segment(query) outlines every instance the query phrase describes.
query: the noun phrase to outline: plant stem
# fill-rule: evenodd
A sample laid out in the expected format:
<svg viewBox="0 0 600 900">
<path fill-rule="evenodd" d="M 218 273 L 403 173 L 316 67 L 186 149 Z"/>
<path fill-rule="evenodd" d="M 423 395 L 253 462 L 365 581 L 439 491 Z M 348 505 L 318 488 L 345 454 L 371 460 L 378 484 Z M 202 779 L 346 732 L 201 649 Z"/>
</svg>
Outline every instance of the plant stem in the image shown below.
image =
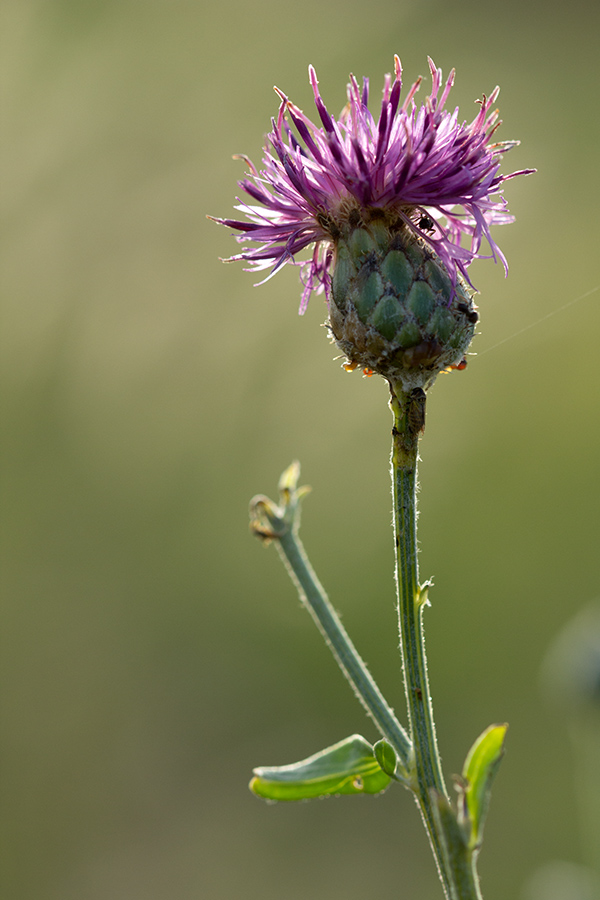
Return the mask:
<svg viewBox="0 0 600 900">
<path fill-rule="evenodd" d="M 352 642 L 311 566 L 298 535 L 296 527 L 289 527 L 276 541 L 277 547 L 305 605 L 308 609 L 354 691 L 382 734 L 394 748 L 403 769 L 407 769 L 411 751 L 410 740 L 385 699 Z"/>
<path fill-rule="evenodd" d="M 297 487 L 299 464 L 294 462 L 282 475 L 279 484 L 281 506 L 276 505 L 266 497 L 259 495 L 252 500 L 250 506 L 251 528 L 258 537 L 268 542 L 273 540 L 303 603 L 309 611 L 340 667 L 356 694 L 382 735 L 394 748 L 398 762 L 396 777 L 408 786 L 408 770 L 412 757 L 412 749 L 410 739 L 382 694 L 348 635 L 310 563 L 298 534 L 300 519 L 300 500 L 310 489 Z"/>
<path fill-rule="evenodd" d="M 470 852 L 464 857 L 464 845 L 459 855 L 458 868 L 452 850 L 456 843 L 455 836 L 449 833 L 440 814 L 440 803 L 445 809 L 449 803 L 438 750 L 428 678 L 422 615 L 427 601 L 427 584 L 421 586 L 419 582 L 416 525 L 416 499 L 418 444 L 425 420 L 425 393 L 421 389 L 405 392 L 398 383 L 391 386 L 391 407 L 394 417 L 392 453 L 391 457 L 399 628 L 405 690 L 414 758 L 412 787 L 424 821 L 446 896 L 450 900 L 481 900 Z"/>
</svg>

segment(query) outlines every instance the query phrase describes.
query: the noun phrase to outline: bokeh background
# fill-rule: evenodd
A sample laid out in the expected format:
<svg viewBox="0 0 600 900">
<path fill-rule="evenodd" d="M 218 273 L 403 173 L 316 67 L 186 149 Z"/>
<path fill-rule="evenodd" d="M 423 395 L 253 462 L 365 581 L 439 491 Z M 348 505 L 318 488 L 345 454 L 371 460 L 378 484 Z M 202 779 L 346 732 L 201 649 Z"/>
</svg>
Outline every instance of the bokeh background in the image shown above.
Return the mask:
<svg viewBox="0 0 600 900">
<path fill-rule="evenodd" d="M 404 0 L 280 3 L 103 0 L 5 0 L 2 7 L 5 217 L 2 246 L 4 338 L 1 365 L 5 425 L 3 611 L 4 880 L 11 900 L 358 900 L 366 897 L 439 900 L 441 893 L 414 803 L 399 787 L 383 795 L 268 807 L 246 791 L 252 766 L 293 762 L 356 731 L 376 737 L 296 597 L 273 548 L 264 551 L 247 532 L 247 502 L 257 492 L 275 493 L 279 473 L 297 456 L 314 491 L 304 504 L 303 537 L 316 569 L 390 701 L 403 710 L 394 608 L 388 474 L 390 420 L 384 382 L 344 373 L 325 337 L 321 297 L 299 319 L 297 271 L 289 269 L 259 289 L 241 265 L 217 262 L 235 251 L 233 238 L 204 215 L 230 215 L 243 164 L 230 158 L 239 151 L 258 159 L 280 87 L 308 112 L 312 106 L 306 66 L 314 63 L 329 108 L 342 109 L 348 72 L 370 75 L 374 101 L 398 51 L 409 83 L 427 71 L 426 56 L 458 72 L 454 100 L 471 120 L 475 98 L 501 84 L 502 138 L 523 140 L 505 161 L 508 169 L 537 166 L 539 173 L 505 187 L 517 224 L 496 232 L 512 271 L 480 261 L 472 267 L 483 320 L 468 370 L 441 377 L 430 397 L 420 473 L 421 575 L 436 577 L 427 623 L 430 670 L 445 771 L 458 772 L 473 738 L 491 722 L 510 721 L 508 749 L 495 789 L 480 866 L 486 900 L 520 899 L 537 868 L 555 859 L 584 863 L 571 750 L 562 713 L 543 701 L 538 674 L 547 648 L 565 622 L 600 593 L 598 346 L 600 324 L 599 227 L 598 4 L 578 0 L 562 5 Z"/>
</svg>

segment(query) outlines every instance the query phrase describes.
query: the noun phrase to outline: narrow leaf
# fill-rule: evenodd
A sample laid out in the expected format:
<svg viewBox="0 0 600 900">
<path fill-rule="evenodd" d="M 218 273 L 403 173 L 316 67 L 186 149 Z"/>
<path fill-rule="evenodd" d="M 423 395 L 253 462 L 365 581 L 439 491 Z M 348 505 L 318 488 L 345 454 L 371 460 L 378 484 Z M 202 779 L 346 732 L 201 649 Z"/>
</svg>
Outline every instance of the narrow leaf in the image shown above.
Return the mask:
<svg viewBox="0 0 600 900">
<path fill-rule="evenodd" d="M 464 781 L 464 796 L 466 803 L 466 808 L 471 824 L 471 847 L 477 847 L 481 844 L 485 820 L 490 800 L 492 784 L 504 752 L 504 741 L 508 724 L 489 726 L 476 741 L 468 754 L 463 768 L 462 777 Z"/>
<path fill-rule="evenodd" d="M 249 786 L 256 795 L 269 800 L 299 800 L 338 794 L 379 793 L 389 786 L 391 779 L 382 769 L 374 756 L 372 746 L 361 735 L 354 735 L 295 764 L 273 767 L 257 767 Z"/>
</svg>

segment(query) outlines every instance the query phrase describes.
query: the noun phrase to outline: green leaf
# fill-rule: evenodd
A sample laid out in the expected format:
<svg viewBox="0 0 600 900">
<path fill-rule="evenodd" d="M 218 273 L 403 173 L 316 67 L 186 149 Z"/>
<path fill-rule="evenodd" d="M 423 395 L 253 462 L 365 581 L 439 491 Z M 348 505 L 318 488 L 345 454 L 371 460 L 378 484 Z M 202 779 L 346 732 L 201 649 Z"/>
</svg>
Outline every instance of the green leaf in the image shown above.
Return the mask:
<svg viewBox="0 0 600 900">
<path fill-rule="evenodd" d="M 373 747 L 373 753 L 381 769 L 391 778 L 395 777 L 398 762 L 396 754 L 394 749 L 388 741 L 382 738 Z"/>
<path fill-rule="evenodd" d="M 467 755 L 463 769 L 462 776 L 464 783 L 461 789 L 466 805 L 466 812 L 471 824 L 471 833 L 470 846 L 474 848 L 481 844 L 484 824 L 491 796 L 491 787 L 504 752 L 504 740 L 508 726 L 507 724 L 489 726 L 476 741 Z"/>
<path fill-rule="evenodd" d="M 359 735 L 354 735 L 297 763 L 275 767 L 261 767 L 254 770 L 254 777 L 249 784 L 250 788 L 257 796 L 270 800 L 299 800 L 336 794 L 379 793 L 387 788 L 391 779 L 382 769 L 374 756 L 372 745 Z"/>
</svg>

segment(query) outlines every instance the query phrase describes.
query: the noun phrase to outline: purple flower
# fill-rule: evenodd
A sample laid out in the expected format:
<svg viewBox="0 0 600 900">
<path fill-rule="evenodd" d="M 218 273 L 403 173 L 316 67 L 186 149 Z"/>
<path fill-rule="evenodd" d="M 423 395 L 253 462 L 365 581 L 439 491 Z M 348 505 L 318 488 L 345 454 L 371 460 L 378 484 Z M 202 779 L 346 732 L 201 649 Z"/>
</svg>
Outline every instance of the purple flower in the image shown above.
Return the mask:
<svg viewBox="0 0 600 900">
<path fill-rule="evenodd" d="M 261 172 L 243 155 L 251 174 L 238 184 L 254 202 L 241 202 L 236 207 L 247 219 L 218 219 L 214 220 L 241 232 L 236 239 L 241 243 L 253 242 L 258 246 L 247 246 L 230 260 L 247 259 L 253 271 L 271 268 L 270 278 L 285 262 L 300 266 L 303 289 L 300 312 L 305 311 L 311 292 L 329 292 L 336 240 L 342 232 L 376 210 L 391 228 L 407 226 L 429 244 L 455 283 L 459 273 L 469 281 L 466 270 L 474 258 L 499 258 L 507 269 L 506 259 L 491 236 L 490 225 L 513 222 L 500 188 L 507 179 L 536 170 L 522 170 L 505 176 L 500 173 L 501 156 L 519 142 L 492 143 L 492 136 L 500 123 L 494 105 L 500 89 L 496 87 L 488 99 L 484 96 L 478 113 L 470 125 L 458 120 L 458 108 L 449 113 L 444 107 L 454 81 L 454 69 L 442 88 L 442 73 L 429 58 L 433 89 L 420 107 L 414 101 L 422 79 L 414 83 L 401 105 L 401 61 L 395 56 L 395 79 L 386 74 L 379 120 L 375 121 L 368 109 L 368 79 L 363 80 L 362 91 L 355 77 L 350 75 L 347 104 L 338 119 L 329 113 L 319 93 L 316 74 L 311 65 L 309 73 L 321 126 L 316 125 L 278 89 L 282 104 L 269 132 Z M 297 253 L 314 244 L 310 260 L 297 261 Z M 484 237 L 492 253 L 486 256 L 480 252 Z"/>
</svg>

